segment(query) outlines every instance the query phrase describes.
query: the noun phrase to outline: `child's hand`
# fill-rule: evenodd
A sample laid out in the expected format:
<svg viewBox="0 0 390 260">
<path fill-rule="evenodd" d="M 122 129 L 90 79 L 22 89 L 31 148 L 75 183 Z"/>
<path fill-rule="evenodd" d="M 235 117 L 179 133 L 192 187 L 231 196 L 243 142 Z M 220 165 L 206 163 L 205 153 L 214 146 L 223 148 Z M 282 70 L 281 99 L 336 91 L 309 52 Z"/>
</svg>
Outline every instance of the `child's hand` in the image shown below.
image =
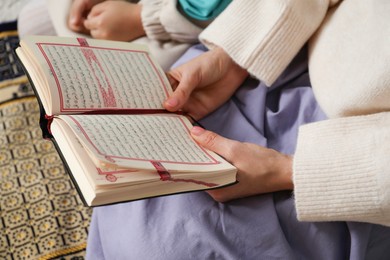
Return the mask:
<svg viewBox="0 0 390 260">
<path fill-rule="evenodd" d="M 93 38 L 102 39 L 126 41 L 129 41 L 145 35 L 141 19 L 141 5 L 131 3 L 123 1 L 106 1 L 93 7 L 84 23 L 85 28 L 87 28 Z"/>
<path fill-rule="evenodd" d="M 94 6 L 99 3 L 105 1 L 103 0 L 73 0 L 70 10 L 68 24 L 69 28 L 74 31 L 87 34 L 89 32 L 84 26 L 84 21 L 88 15 L 93 6 Z"/>
</svg>

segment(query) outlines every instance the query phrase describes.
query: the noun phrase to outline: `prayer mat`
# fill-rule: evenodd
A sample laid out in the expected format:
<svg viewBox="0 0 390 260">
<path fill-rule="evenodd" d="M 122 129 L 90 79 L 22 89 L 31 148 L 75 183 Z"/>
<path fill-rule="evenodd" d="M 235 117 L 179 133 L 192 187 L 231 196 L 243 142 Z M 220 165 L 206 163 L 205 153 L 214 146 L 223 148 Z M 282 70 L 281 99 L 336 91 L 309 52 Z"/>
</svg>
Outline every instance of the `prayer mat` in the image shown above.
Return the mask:
<svg viewBox="0 0 390 260">
<path fill-rule="evenodd" d="M 27 79 L 23 72 L 22 68 L 18 62 L 14 50 L 17 46 L 19 42 L 16 29 L 16 22 L 10 23 L 0 24 L 0 103 L 17 98 L 25 96 L 29 96 L 33 94 L 32 90 L 27 81 Z"/>
<path fill-rule="evenodd" d="M 84 259 L 89 224 L 92 211 L 90 208 L 84 207 L 52 143 L 42 138 L 41 131 L 39 127 L 39 109 L 37 101 L 15 55 L 13 50 L 18 44 L 17 32 L 12 28 L 12 24 L 0 25 L 0 55 L 0 216 L 0 259 L 68 259 L 77 260 Z"/>
</svg>

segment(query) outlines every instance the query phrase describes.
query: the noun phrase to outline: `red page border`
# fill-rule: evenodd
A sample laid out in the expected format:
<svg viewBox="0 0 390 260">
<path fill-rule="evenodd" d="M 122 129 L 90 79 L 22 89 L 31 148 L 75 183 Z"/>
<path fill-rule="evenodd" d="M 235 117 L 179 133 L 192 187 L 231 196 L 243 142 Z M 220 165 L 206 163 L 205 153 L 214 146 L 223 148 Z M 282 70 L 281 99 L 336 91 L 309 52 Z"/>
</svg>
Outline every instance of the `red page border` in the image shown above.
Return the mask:
<svg viewBox="0 0 390 260">
<path fill-rule="evenodd" d="M 142 53 L 146 55 L 148 61 L 149 61 L 155 72 L 157 74 L 162 85 L 163 86 L 166 97 L 169 95 L 168 88 L 166 85 L 160 72 L 152 61 L 150 56 L 148 52 L 144 51 L 133 50 L 114 48 L 110 48 L 94 46 L 73 44 L 49 43 L 40 42 L 35 44 L 39 47 L 38 48 L 44 57 L 51 71 L 56 83 L 60 99 L 60 112 L 82 112 L 94 110 L 95 111 L 99 110 L 100 111 L 110 110 L 113 111 L 118 110 L 116 111 L 127 110 L 136 110 L 134 111 L 140 110 L 140 111 L 149 109 L 131 109 L 110 107 L 106 108 L 64 108 L 64 99 L 62 95 L 61 85 L 59 81 L 53 66 L 45 51 L 42 46 L 44 45 L 59 46 L 68 46 L 73 47 L 93 49 L 110 50 L 120 51 L 127 52 L 133 52 Z M 152 109 L 155 110 L 157 109 Z"/>
<path fill-rule="evenodd" d="M 111 158 L 115 158 L 129 160 L 139 161 L 143 161 L 147 162 L 151 160 L 145 159 L 135 158 L 125 157 L 121 157 L 110 155 L 103 154 L 93 143 L 84 129 L 81 125 L 72 115 L 68 115 L 72 120 L 79 128 L 87 140 L 94 148 L 100 155 L 107 156 Z M 199 144 L 195 143 L 210 159 L 212 162 L 201 163 L 181 162 L 172 161 L 156 160 L 152 160 L 154 161 L 162 163 L 172 163 L 176 164 L 195 165 L 213 165 L 220 164 L 220 162 L 218 161 L 213 157 L 202 147 Z M 190 136 L 190 130 L 184 122 L 178 115 L 173 114 L 168 116 L 178 117 L 180 121 L 183 125 Z"/>
</svg>

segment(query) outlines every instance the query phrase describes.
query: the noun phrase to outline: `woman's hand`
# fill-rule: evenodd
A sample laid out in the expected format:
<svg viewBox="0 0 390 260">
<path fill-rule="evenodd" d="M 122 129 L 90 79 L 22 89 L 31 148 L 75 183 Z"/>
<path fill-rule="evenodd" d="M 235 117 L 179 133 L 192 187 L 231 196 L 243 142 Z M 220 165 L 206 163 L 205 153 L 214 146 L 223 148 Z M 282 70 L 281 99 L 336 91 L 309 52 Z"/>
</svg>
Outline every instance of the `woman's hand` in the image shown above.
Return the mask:
<svg viewBox="0 0 390 260">
<path fill-rule="evenodd" d="M 215 152 L 223 157 L 238 169 L 237 177 L 238 183 L 234 185 L 223 188 L 206 191 L 215 201 L 224 202 L 234 199 L 246 197 L 270 192 L 293 189 L 292 174 L 292 157 L 287 155 L 282 154 L 274 150 L 253 144 L 240 142 L 228 139 L 220 136 L 215 133 L 205 130 L 199 127 L 195 127 L 191 129 L 191 134 L 195 141 L 205 148 Z"/>
<path fill-rule="evenodd" d="M 175 92 L 164 102 L 164 106 L 168 111 L 176 111 L 181 109 L 189 114 L 196 119 L 199 119 L 216 109 L 230 98 L 248 75 L 247 71 L 243 69 L 232 60 L 222 48 L 217 47 L 168 72 L 168 77 Z"/>
<path fill-rule="evenodd" d="M 106 1 L 93 6 L 84 23 L 85 28 L 90 31 L 90 33 L 93 38 L 102 39 L 124 41 L 130 41 L 145 35 L 145 32 L 142 25 L 141 14 L 142 5 L 131 3 L 124 1 Z"/>
<path fill-rule="evenodd" d="M 74 31 L 77 32 L 88 34 L 90 32 L 84 26 L 84 22 L 90 11 L 91 11 L 92 7 L 99 3 L 105 1 L 103 0 L 73 0 L 72 4 L 71 4 L 68 23 L 69 28 Z"/>
</svg>

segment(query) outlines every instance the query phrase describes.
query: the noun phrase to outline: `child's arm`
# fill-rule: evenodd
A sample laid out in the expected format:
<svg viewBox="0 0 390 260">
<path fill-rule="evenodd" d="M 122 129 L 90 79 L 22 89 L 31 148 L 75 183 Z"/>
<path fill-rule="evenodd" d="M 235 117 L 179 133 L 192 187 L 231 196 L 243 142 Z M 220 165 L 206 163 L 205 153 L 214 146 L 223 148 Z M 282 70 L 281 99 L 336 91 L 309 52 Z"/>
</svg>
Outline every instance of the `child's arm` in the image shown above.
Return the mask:
<svg viewBox="0 0 390 260">
<path fill-rule="evenodd" d="M 178 0 L 142 0 L 137 4 L 126 1 L 86 0 L 73 0 L 70 12 L 69 27 L 74 31 L 89 34 L 93 37 L 101 39 L 130 41 L 145 35 L 151 40 L 166 41 L 173 41 L 185 43 L 194 43 L 198 41 L 198 36 L 203 28 L 188 17 L 178 9 Z"/>
<path fill-rule="evenodd" d="M 94 6 L 99 3 L 105 1 L 103 0 L 73 0 L 72 4 L 71 5 L 69 16 L 68 25 L 70 29 L 76 32 L 84 33 L 88 34 L 88 30 L 84 27 L 84 22 L 87 16 L 93 7 Z"/>
<path fill-rule="evenodd" d="M 131 3 L 124 1 L 105 1 L 94 6 L 91 10 L 84 22 L 84 26 L 90 33 L 93 38 L 126 41 L 130 41 L 145 35 L 141 19 L 141 15 L 142 5 Z"/>
<path fill-rule="evenodd" d="M 198 42 L 198 36 L 203 29 L 199 25 L 194 23 L 184 14 L 179 9 L 178 0 L 141 0 L 140 3 L 142 6 L 141 18 L 147 37 L 152 40 L 165 41 L 172 41 L 184 43 L 194 43 Z"/>
</svg>

